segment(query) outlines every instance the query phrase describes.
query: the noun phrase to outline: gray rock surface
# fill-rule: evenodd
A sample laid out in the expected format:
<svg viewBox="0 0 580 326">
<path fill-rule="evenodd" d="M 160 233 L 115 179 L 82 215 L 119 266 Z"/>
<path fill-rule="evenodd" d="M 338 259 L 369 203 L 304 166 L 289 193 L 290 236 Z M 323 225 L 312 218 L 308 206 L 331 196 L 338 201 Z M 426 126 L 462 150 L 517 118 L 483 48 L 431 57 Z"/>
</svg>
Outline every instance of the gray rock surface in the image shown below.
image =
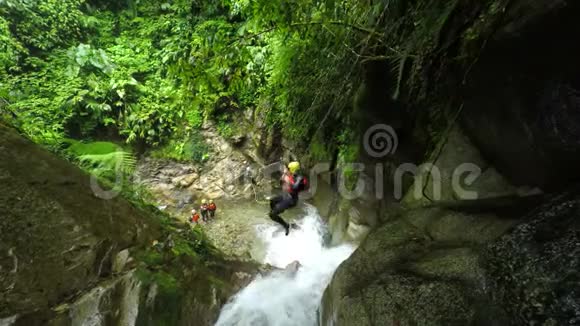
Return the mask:
<svg viewBox="0 0 580 326">
<path fill-rule="evenodd" d="M 485 253 L 486 269 L 489 289 L 495 302 L 504 307 L 510 318 L 511 324 L 526 325 L 580 325 L 580 191 L 576 190 L 571 193 L 559 196 L 531 213 L 524 222 L 515 227 L 513 231 L 507 234 L 489 246 Z"/>
<path fill-rule="evenodd" d="M 70 163 L 57 157 L 23 138 L 14 131 L 0 124 L 0 252 L 0 324 L 8 326 L 148 325 L 209 325 L 214 323 L 223 304 L 258 272 L 259 266 L 251 262 L 227 260 L 217 252 L 193 253 L 184 250 L 186 239 L 195 238 L 188 226 L 176 223 L 170 227 L 161 225 L 159 216 L 140 210 L 119 196 L 110 200 L 100 199 L 92 192 L 88 175 Z M 166 175 L 174 177 L 182 170 L 170 168 Z M 165 245 L 152 247 L 153 240 L 158 240 Z M 192 169 L 186 168 L 185 173 L 192 173 Z"/>
<path fill-rule="evenodd" d="M 24 139 L 11 129 L 0 125 L 0 199 L 0 293 L 0 319 L 15 314 L 25 314 L 44 311 L 83 290 L 111 272 L 113 258 L 122 249 L 147 243 L 158 236 L 160 229 L 152 219 L 122 199 L 102 200 L 96 197 L 91 189 L 88 175 L 77 168 Z"/>
</svg>

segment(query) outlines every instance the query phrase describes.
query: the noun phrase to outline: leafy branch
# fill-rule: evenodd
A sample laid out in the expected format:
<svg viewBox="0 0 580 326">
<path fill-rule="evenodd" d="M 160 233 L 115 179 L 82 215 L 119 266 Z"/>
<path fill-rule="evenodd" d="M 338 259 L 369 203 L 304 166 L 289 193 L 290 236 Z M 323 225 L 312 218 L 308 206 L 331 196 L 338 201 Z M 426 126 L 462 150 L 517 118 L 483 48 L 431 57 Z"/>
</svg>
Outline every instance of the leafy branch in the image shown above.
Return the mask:
<svg viewBox="0 0 580 326">
<path fill-rule="evenodd" d="M 358 31 L 363 33 L 370 34 L 377 36 L 382 36 L 374 30 L 361 26 L 352 24 L 342 21 L 317 21 L 315 22 L 308 22 L 292 23 L 286 27 L 292 28 L 306 26 L 323 26 L 330 25 L 341 26 Z M 254 39 L 259 37 L 263 35 L 284 28 L 281 26 L 274 26 L 269 28 L 253 34 L 244 35 L 233 40 L 228 45 L 232 45 L 238 42 L 249 39 Z"/>
</svg>

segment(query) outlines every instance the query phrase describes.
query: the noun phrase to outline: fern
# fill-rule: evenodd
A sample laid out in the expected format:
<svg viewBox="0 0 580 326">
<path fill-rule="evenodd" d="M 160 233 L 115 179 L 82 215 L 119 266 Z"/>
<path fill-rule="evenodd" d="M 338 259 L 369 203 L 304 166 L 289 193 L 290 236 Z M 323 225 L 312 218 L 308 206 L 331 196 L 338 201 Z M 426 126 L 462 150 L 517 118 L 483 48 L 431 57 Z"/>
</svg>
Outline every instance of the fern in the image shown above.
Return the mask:
<svg viewBox="0 0 580 326">
<path fill-rule="evenodd" d="M 137 161 L 135 157 L 132 153 L 113 143 L 107 142 L 97 142 L 83 143 L 72 139 L 68 139 L 64 142 L 70 145 L 66 151 L 72 158 L 78 162 L 80 166 L 95 176 L 106 178 L 115 178 L 119 172 L 125 175 L 132 173 L 136 166 Z"/>
<path fill-rule="evenodd" d="M 73 155 L 78 157 L 84 155 L 93 155 L 106 154 L 114 152 L 119 151 L 120 146 L 110 142 L 90 142 L 86 143 L 71 139 L 67 139 L 63 142 L 69 144 L 68 151 Z"/>
<path fill-rule="evenodd" d="M 112 174 L 122 172 L 120 173 L 126 174 L 130 173 L 135 169 L 136 163 L 135 157 L 130 153 L 123 151 L 118 151 L 106 154 L 91 154 L 79 156 L 78 159 L 81 165 L 89 170 L 94 175 L 102 177 L 110 177 Z"/>
<path fill-rule="evenodd" d="M 401 84 L 403 80 L 403 77 L 406 63 L 407 59 L 407 55 L 403 54 L 400 55 L 396 56 L 395 56 L 392 61 L 392 72 L 396 74 L 397 77 L 396 88 L 392 97 L 394 100 L 398 100 L 400 95 L 401 89 Z"/>
</svg>

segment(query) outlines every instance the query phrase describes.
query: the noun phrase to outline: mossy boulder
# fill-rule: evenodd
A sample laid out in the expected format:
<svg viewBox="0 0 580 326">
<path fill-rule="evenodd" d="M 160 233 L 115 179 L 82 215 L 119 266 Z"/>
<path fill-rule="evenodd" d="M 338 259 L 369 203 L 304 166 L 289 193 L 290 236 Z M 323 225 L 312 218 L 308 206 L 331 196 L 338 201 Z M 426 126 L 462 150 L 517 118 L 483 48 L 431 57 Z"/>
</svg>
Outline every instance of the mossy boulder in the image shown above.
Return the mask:
<svg viewBox="0 0 580 326">
<path fill-rule="evenodd" d="M 207 243 L 200 232 L 178 222 L 172 222 L 153 209 L 145 211 L 119 196 L 107 201 L 96 196 L 92 189 L 89 175 L 69 162 L 59 158 L 27 140 L 10 128 L 0 125 L 0 269 L 0 325 L 43 325 L 60 326 L 96 324 L 103 325 L 211 325 L 217 318 L 221 307 L 236 291 L 249 282 L 258 269 L 255 263 L 227 260 Z M 159 240 L 159 245 L 153 246 L 154 240 Z"/>
<path fill-rule="evenodd" d="M 152 218 L 120 198 L 105 200 L 97 198 L 91 187 L 89 176 L 79 169 L 26 140 L 9 128 L 0 125 L 0 217 L 0 267 L 0 284 L 3 294 L 0 298 L 0 317 L 12 315 L 41 314 L 52 307 L 84 290 L 100 279 L 110 275 L 113 257 L 124 248 L 143 246 L 159 236 L 161 227 Z"/>
<path fill-rule="evenodd" d="M 483 320 L 493 326 L 492 319 L 499 315 L 487 316 L 493 305 L 489 303 L 480 285 L 484 276 L 477 249 L 472 247 L 469 243 L 459 242 L 434 241 L 429 235 L 409 222 L 404 215 L 372 232 L 357 251 L 345 262 L 339 268 L 324 295 L 322 312 L 323 324 L 348 325 L 474 325 Z"/>
<path fill-rule="evenodd" d="M 570 325 L 578 323 L 580 314 L 577 303 L 580 299 L 579 271 L 580 267 L 580 225 L 578 217 L 580 210 L 580 190 L 575 190 L 555 197 L 526 215 L 507 218 L 488 213 L 472 214 L 439 208 L 425 208 L 402 211 L 391 221 L 374 230 L 351 257 L 339 267 L 324 295 L 321 318 L 326 325 L 529 325 Z"/>
</svg>

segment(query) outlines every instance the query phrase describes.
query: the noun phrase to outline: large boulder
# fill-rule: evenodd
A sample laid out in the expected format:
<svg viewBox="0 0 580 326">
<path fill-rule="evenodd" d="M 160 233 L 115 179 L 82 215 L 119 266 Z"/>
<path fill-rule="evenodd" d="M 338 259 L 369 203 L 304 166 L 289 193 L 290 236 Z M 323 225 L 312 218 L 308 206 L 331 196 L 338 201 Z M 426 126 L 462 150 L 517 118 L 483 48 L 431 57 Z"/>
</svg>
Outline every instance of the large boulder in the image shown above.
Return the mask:
<svg viewBox="0 0 580 326">
<path fill-rule="evenodd" d="M 444 23 L 432 44 L 435 50 L 432 61 L 419 59 L 414 62 L 425 88 L 424 95 L 414 84 L 413 72 L 400 78 L 409 80 L 410 95 L 423 101 L 412 108 L 433 106 L 440 99 L 451 99 L 458 115 L 450 131 L 438 134 L 441 141 L 428 161 L 438 168 L 441 190 L 434 190 L 433 178 L 428 178 L 428 170 L 419 173 L 423 180 L 407 193 L 404 205 L 417 208 L 389 215 L 387 223 L 372 231 L 354 254 L 339 267 L 324 295 L 322 313 L 322 325 L 579 325 L 579 252 L 578 193 L 558 198 L 524 218 L 522 214 L 528 207 L 521 199 L 522 191 L 536 188 L 552 191 L 573 185 L 580 179 L 577 167 L 580 160 L 580 91 L 578 55 L 580 48 L 573 40 L 577 38 L 580 3 L 562 0 L 491 1 L 447 2 L 453 6 L 447 17 L 439 16 Z M 453 185 L 453 170 L 462 163 L 472 163 L 481 169 L 481 176 L 462 185 L 462 190 L 475 191 L 480 200 L 466 201 Z M 450 60 L 451 56 L 468 58 L 462 67 L 461 60 Z M 424 53 L 432 50 L 427 47 L 418 50 Z"/>
<path fill-rule="evenodd" d="M 577 190 L 571 193 L 559 196 L 533 212 L 511 232 L 489 246 L 485 256 L 488 286 L 494 302 L 503 307 L 510 317 L 510 323 L 514 325 L 580 325 L 580 191 Z"/>
<path fill-rule="evenodd" d="M 579 2 L 559 0 L 550 1 L 540 0 L 497 1 L 498 5 L 492 5 L 490 9 L 504 8 L 483 19 L 478 20 L 468 31 L 471 35 L 487 35 L 484 51 L 479 47 L 475 50 L 478 54 L 477 62 L 463 75 L 465 93 L 463 97 L 463 110 L 460 120 L 468 135 L 492 164 L 514 184 L 535 186 L 549 190 L 559 189 L 577 182 L 580 178 L 577 167 L 580 162 L 580 87 L 578 79 L 580 68 L 577 58 L 580 53 L 580 48 L 576 42 L 570 41 L 578 38 L 578 17 L 580 6 Z M 470 37 L 464 37 L 462 42 L 469 43 Z"/>
<path fill-rule="evenodd" d="M 123 249 L 144 245 L 159 236 L 160 228 L 151 218 L 120 198 L 105 200 L 99 199 L 92 190 L 89 176 L 71 164 L 53 155 L 23 138 L 11 129 L 0 125 L 0 235 L 0 287 L 2 294 L 0 298 L 0 318 L 11 315 L 42 314 L 55 305 L 85 289 L 100 279 L 110 274 L 114 257 Z"/>
<path fill-rule="evenodd" d="M 477 217 L 457 214 L 450 218 L 451 224 L 449 228 L 437 223 L 418 223 L 416 216 L 425 214 L 435 218 L 440 214 L 439 221 L 452 211 L 414 210 L 403 212 L 391 221 L 373 231 L 352 256 L 339 267 L 324 295 L 322 317 L 323 325 L 502 325 L 503 317 L 488 299 L 483 288 L 485 271 L 480 260 L 478 241 L 484 241 L 499 236 L 510 225 L 498 220 L 479 224 Z M 460 223 L 465 230 L 473 226 L 475 232 L 486 230 L 479 239 L 461 238 Z"/>
<path fill-rule="evenodd" d="M 187 226 L 176 222 L 161 224 L 159 213 L 142 211 L 120 197 L 104 201 L 93 192 L 89 175 L 68 162 L 59 158 L 18 135 L 15 131 L 0 124 L 0 255 L 0 325 L 30 326 L 41 325 L 60 326 L 93 325 L 212 325 L 217 319 L 221 307 L 232 295 L 249 282 L 258 269 L 255 263 L 225 260 Z"/>
<path fill-rule="evenodd" d="M 573 325 L 580 323 L 580 258 L 580 189 L 558 196 L 521 218 L 515 219 L 488 213 L 470 213 L 441 208 L 424 208 L 403 211 L 390 222 L 373 231 L 352 256 L 339 267 L 323 298 L 322 319 L 325 325 Z"/>
</svg>

